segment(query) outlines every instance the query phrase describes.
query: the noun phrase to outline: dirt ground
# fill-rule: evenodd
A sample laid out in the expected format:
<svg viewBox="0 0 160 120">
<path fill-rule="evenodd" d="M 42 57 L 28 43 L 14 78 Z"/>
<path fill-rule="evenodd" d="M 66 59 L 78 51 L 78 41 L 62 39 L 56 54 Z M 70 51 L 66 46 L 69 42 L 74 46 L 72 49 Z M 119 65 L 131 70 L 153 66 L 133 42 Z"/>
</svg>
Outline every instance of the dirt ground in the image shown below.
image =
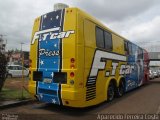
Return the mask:
<svg viewBox="0 0 160 120">
<path fill-rule="evenodd" d="M 0 93 L 0 103 L 2 103 L 6 101 L 21 100 L 22 100 L 30 98 L 30 94 L 28 92 L 28 84 L 29 78 L 27 77 L 23 78 L 25 79 L 19 78 L 7 78 L 5 82 L 1 92 Z"/>
<path fill-rule="evenodd" d="M 26 89 L 27 89 L 29 78 L 27 77 L 25 77 L 23 82 L 22 78 L 7 78 L 4 85 L 4 88 L 15 89 L 17 90 L 22 88 L 23 85 Z"/>
</svg>

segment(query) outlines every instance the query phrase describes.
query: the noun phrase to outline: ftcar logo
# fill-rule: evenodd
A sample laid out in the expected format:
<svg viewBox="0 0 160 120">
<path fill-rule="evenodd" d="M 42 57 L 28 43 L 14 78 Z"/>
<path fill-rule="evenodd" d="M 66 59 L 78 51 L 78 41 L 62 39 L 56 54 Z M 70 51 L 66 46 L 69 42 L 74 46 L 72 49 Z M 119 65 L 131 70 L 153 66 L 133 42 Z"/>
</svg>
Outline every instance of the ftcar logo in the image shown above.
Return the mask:
<svg viewBox="0 0 160 120">
<path fill-rule="evenodd" d="M 118 61 L 126 62 L 127 61 L 127 57 L 122 55 L 111 53 L 99 50 L 96 50 L 96 51 L 93 62 L 91 69 L 90 76 L 88 77 L 93 77 L 98 75 L 98 71 L 100 70 L 104 70 L 108 61 L 109 60 L 113 60 L 118 62 L 112 62 L 112 64 L 111 69 L 112 67 L 111 73 L 110 71 L 106 71 L 105 76 L 114 75 L 116 74 L 116 70 L 119 69 L 120 68 L 119 73 L 121 75 L 133 73 L 131 72 L 134 70 L 134 66 L 132 65 L 126 65 L 124 64 L 120 65 L 120 67 L 118 68 L 119 63 Z"/>
<path fill-rule="evenodd" d="M 60 29 L 60 27 L 55 27 L 57 28 L 53 28 L 49 29 L 36 32 L 35 33 L 31 42 L 31 44 L 34 44 L 36 39 L 39 39 L 40 35 L 42 35 L 42 39 L 38 40 L 41 41 L 45 41 L 48 35 L 49 37 L 50 35 L 50 39 L 54 39 L 59 38 L 57 39 L 63 38 L 67 38 L 71 35 L 69 34 L 73 34 L 76 32 L 73 30 L 58 32 L 53 32 L 55 31 L 59 31 Z"/>
</svg>

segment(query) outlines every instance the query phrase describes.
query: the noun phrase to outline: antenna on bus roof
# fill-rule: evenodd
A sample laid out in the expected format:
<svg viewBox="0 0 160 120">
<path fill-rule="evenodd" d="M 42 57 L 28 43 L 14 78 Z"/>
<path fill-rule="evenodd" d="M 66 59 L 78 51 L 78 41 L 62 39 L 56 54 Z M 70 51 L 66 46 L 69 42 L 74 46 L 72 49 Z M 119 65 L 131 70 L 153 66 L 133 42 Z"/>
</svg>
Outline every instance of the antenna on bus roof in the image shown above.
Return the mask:
<svg viewBox="0 0 160 120">
<path fill-rule="evenodd" d="M 57 10 L 64 9 L 69 7 L 69 5 L 62 3 L 57 3 L 55 4 L 54 5 L 54 10 L 56 11 Z"/>
</svg>

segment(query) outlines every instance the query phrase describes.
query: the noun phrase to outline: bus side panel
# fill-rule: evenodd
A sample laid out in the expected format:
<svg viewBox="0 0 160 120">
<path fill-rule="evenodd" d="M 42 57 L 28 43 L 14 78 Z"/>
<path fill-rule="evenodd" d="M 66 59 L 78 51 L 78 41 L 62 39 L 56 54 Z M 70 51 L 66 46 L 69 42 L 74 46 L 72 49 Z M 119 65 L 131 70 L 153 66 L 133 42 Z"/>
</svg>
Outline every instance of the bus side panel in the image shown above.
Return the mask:
<svg viewBox="0 0 160 120">
<path fill-rule="evenodd" d="M 124 39 L 119 37 L 119 36 L 116 35 L 112 33 L 112 38 L 113 48 L 112 52 L 123 55 L 125 55 L 124 46 Z"/>
<path fill-rule="evenodd" d="M 125 55 L 124 44 L 124 39 L 112 33 L 112 38 L 113 48 L 112 52 L 123 55 L 127 56 Z M 116 70 L 115 79 L 117 82 L 117 87 L 118 87 L 120 80 L 123 76 L 124 79 L 124 76 L 119 74 L 120 73 L 121 65 L 125 65 L 128 63 L 126 62 L 118 61 L 118 66 Z M 108 67 L 110 67 L 110 72 L 112 69 L 112 65 L 111 67 L 112 63 L 113 62 L 117 62 L 112 60 Z"/>
<path fill-rule="evenodd" d="M 90 68 L 91 70 L 92 62 L 94 57 L 95 47 L 96 49 L 95 36 L 95 25 L 91 22 L 86 19 L 84 19 L 84 30 L 85 46 L 85 66 L 84 73 L 85 87 L 87 82 L 88 77 L 90 73 Z M 88 91 L 88 95 L 87 92 L 86 92 L 85 94 L 86 98 L 84 99 L 88 99 L 87 98 L 89 99 L 89 92 Z M 94 102 L 90 100 L 89 102 L 91 103 L 86 103 L 86 105 L 90 104 L 94 104 Z M 94 94 L 96 93 L 96 88 L 95 91 L 94 88 L 89 88 L 92 89 L 94 90 Z M 85 88 L 85 92 L 86 90 L 87 91 L 87 87 L 86 87 Z M 97 96 L 95 94 L 94 98 Z"/>
<path fill-rule="evenodd" d="M 143 60 L 144 62 L 143 55 L 143 50 L 139 47 L 131 43 L 130 42 L 129 49 L 131 50 L 127 56 L 127 65 L 132 66 L 133 66 L 132 72 L 129 74 L 127 74 L 125 80 L 126 78 L 126 91 L 129 91 L 133 89 L 142 85 L 143 84 L 144 76 L 144 64 Z"/>
<path fill-rule="evenodd" d="M 89 78 L 90 71 L 92 67 L 93 61 L 95 56 L 96 46 L 95 29 L 96 24 L 86 19 L 84 21 L 84 29 L 85 45 L 85 66 L 84 77 L 86 78 L 84 78 L 86 85 L 85 89 L 86 93 L 85 94 L 86 106 L 94 105 L 99 103 L 103 101 L 104 101 L 105 91 L 104 93 L 105 86 L 105 82 L 107 82 L 104 79 L 105 74 L 104 76 L 105 71 L 99 71 L 95 85 L 96 86 L 91 85 L 87 85 L 87 82 Z"/>
<path fill-rule="evenodd" d="M 33 81 L 33 71 L 36 71 L 37 69 L 37 54 L 38 40 L 36 40 L 34 44 L 30 46 L 30 56 L 31 64 L 30 62 L 32 69 L 30 69 L 31 73 L 29 76 L 29 87 L 28 85 L 29 89 L 29 92 L 33 95 L 37 94 L 36 93 L 36 83 L 37 82 Z M 31 41 L 33 38 L 33 34 L 34 36 L 35 32 L 39 31 L 40 24 L 41 18 L 40 16 L 39 18 L 38 18 L 35 20 L 32 32 L 32 37 Z"/>
</svg>

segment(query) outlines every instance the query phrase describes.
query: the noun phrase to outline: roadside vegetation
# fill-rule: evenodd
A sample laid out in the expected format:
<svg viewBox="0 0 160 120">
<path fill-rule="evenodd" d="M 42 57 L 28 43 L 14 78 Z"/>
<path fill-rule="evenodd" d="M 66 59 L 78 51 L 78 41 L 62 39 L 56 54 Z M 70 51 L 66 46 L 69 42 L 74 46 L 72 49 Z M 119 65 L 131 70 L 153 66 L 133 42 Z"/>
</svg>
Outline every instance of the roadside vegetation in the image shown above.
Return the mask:
<svg viewBox="0 0 160 120">
<path fill-rule="evenodd" d="M 7 70 L 6 72 L 6 70 L 7 60 L 5 56 L 5 55 L 0 52 L 0 91 L 1 91 L 5 81 L 6 77 Z"/>
<path fill-rule="evenodd" d="M 22 78 L 8 78 L 6 79 L 3 87 L 1 92 L 0 93 L 0 101 L 16 100 L 20 100 L 29 99 L 31 97 L 29 93 L 28 92 L 27 88 L 28 84 L 28 77 L 26 77 L 25 76 L 24 81 L 23 83 Z"/>
</svg>

